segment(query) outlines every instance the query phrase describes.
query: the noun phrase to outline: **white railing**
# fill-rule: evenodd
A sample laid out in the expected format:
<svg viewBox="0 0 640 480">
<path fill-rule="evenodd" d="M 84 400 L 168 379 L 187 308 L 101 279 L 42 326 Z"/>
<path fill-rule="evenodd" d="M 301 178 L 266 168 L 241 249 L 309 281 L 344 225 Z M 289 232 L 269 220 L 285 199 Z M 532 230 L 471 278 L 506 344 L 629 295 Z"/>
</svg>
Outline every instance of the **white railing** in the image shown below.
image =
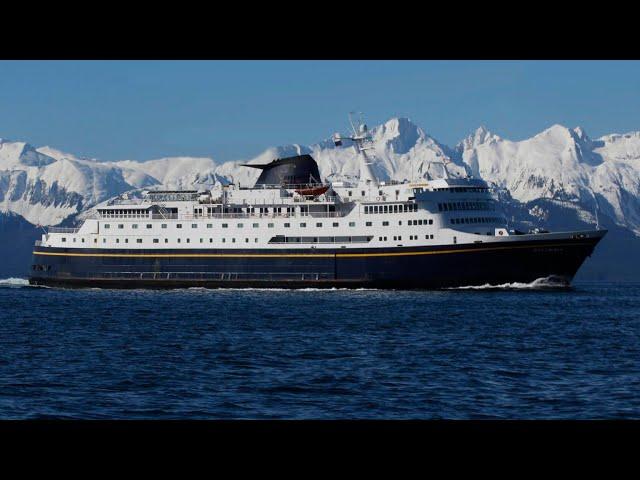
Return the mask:
<svg viewBox="0 0 640 480">
<path fill-rule="evenodd" d="M 49 227 L 48 229 L 48 233 L 77 233 L 79 230 L 79 228 L 58 227 L 57 227 Z"/>
<path fill-rule="evenodd" d="M 139 219 L 152 218 L 147 214 L 112 214 L 98 213 L 96 218 L 109 218 L 107 219 L 116 218 L 130 218 Z"/>
</svg>

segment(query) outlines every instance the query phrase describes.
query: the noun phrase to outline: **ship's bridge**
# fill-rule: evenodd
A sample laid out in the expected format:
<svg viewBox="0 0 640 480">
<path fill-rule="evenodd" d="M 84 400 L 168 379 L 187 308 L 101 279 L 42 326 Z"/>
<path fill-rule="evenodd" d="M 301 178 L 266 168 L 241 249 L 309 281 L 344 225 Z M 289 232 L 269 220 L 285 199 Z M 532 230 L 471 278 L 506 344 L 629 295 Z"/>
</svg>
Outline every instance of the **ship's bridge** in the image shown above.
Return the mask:
<svg viewBox="0 0 640 480">
<path fill-rule="evenodd" d="M 412 183 L 412 188 L 423 187 L 423 191 L 460 193 L 489 193 L 490 189 L 488 185 L 485 181 L 480 179 L 467 177 L 468 178 L 441 178 L 432 180 L 422 183 Z"/>
<path fill-rule="evenodd" d="M 505 228 L 506 220 L 497 200 L 486 182 L 480 179 L 470 178 L 441 178 L 423 183 L 412 183 L 410 187 L 420 207 L 434 214 L 441 215 L 442 223 L 455 230 L 490 234 L 497 228 Z"/>
</svg>

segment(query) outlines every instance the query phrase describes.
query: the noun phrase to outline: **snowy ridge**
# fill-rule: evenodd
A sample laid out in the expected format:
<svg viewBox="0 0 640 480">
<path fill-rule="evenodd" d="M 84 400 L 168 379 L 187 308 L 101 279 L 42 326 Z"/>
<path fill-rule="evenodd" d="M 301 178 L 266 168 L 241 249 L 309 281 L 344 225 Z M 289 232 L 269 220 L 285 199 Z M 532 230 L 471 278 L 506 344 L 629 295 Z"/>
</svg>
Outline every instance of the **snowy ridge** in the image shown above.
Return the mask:
<svg viewBox="0 0 640 480">
<path fill-rule="evenodd" d="M 531 220 L 543 225 L 569 210 L 583 222 L 595 224 L 595 212 L 640 236 L 640 132 L 607 135 L 593 141 L 580 126 L 572 129 L 557 124 L 528 139 L 516 142 L 504 139 L 482 126 L 452 148 L 440 143 L 407 118 L 393 118 L 371 129 L 376 157 L 371 169 L 380 180 L 406 180 L 442 176 L 442 162 L 446 162 L 449 173 L 455 176 L 471 175 L 485 179 L 500 189 L 504 198 L 516 208 L 523 206 Z M 258 170 L 240 166 L 244 163 L 267 163 L 274 159 L 299 154 L 311 154 L 318 162 L 322 176 L 333 180 L 358 178 L 359 170 L 356 153 L 349 141 L 337 148 L 328 138 L 312 145 L 289 145 L 269 148 L 253 159 L 218 163 L 211 158 L 171 157 L 138 162 L 129 160 L 110 162 L 82 158 L 48 147 L 35 148 L 26 143 L 0 140 L 0 211 L 15 212 L 34 224 L 53 225 L 124 192 L 145 188 L 209 188 L 230 182 L 245 186 L 252 185 L 259 174 Z"/>
</svg>

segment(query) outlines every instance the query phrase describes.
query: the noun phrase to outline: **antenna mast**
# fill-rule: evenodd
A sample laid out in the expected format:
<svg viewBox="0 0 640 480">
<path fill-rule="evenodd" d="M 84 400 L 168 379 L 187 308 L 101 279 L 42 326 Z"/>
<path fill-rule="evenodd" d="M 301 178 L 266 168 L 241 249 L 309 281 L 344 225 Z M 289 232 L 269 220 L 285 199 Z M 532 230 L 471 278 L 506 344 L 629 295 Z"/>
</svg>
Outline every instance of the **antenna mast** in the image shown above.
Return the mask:
<svg viewBox="0 0 640 480">
<path fill-rule="evenodd" d="M 354 123 L 353 116 L 354 112 L 349 112 L 349 120 L 352 130 L 352 135 L 342 135 L 336 132 L 333 136 L 334 145 L 338 146 L 342 146 L 342 140 L 347 139 L 353 141 L 356 151 L 359 155 L 360 163 L 360 179 L 359 184 L 363 184 L 377 186 L 378 182 L 370 167 L 372 164 L 367 154 L 367 150 L 373 150 L 374 146 L 367 125 L 364 123 L 362 113 L 359 113 L 359 119 L 358 124 Z"/>
<path fill-rule="evenodd" d="M 589 190 L 594 200 L 594 211 L 596 223 L 596 230 L 599 230 L 599 206 L 597 198 L 594 193 L 591 187 L 589 187 Z"/>
</svg>

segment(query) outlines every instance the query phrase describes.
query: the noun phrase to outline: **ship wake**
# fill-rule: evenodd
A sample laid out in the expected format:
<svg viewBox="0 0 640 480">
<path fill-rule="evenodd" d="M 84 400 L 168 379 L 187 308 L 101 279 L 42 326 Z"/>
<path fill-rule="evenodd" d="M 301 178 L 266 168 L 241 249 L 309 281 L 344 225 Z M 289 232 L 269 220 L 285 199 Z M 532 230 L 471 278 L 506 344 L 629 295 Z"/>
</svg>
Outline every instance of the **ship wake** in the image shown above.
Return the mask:
<svg viewBox="0 0 640 480">
<path fill-rule="evenodd" d="M 571 289 L 570 284 L 565 280 L 556 276 L 552 276 L 548 277 L 540 278 L 528 283 L 518 282 L 513 282 L 495 285 L 489 284 L 464 286 L 449 288 L 446 290 L 529 290 L 564 290 Z"/>
<path fill-rule="evenodd" d="M 12 277 L 4 279 L 0 279 L 0 287 L 17 287 L 28 286 L 29 284 L 28 280 L 23 278 Z"/>
</svg>

